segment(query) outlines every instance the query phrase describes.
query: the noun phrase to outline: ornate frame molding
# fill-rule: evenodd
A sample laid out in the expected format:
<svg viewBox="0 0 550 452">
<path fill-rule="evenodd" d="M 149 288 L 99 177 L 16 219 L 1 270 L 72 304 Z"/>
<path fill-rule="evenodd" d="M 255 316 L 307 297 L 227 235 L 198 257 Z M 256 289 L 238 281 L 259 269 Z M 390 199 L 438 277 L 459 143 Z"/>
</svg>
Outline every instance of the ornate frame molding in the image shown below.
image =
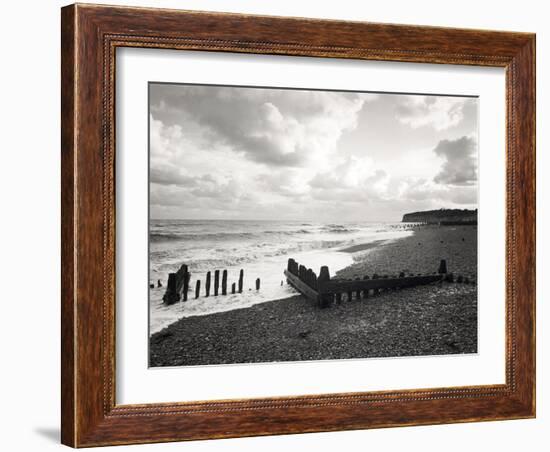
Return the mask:
<svg viewBox="0 0 550 452">
<path fill-rule="evenodd" d="M 535 410 L 535 37 L 531 34 L 287 18 L 84 5 L 70 5 L 62 10 L 62 442 L 73 447 L 320 431 L 534 417 Z M 505 67 L 506 71 L 507 144 L 506 257 L 506 384 L 500 385 L 253 399 L 121 406 L 115 404 L 115 133 L 115 68 L 117 47 L 140 47 L 290 55 Z"/>
</svg>

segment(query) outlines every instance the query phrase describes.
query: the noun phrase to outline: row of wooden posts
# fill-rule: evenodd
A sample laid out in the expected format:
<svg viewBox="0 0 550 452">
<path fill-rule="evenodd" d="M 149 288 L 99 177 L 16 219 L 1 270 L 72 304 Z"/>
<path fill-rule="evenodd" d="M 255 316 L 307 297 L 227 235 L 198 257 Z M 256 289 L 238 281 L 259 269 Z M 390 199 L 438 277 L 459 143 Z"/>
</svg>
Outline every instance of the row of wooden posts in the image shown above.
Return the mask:
<svg viewBox="0 0 550 452">
<path fill-rule="evenodd" d="M 184 302 L 188 300 L 189 285 L 191 278 L 191 274 L 188 270 L 188 266 L 184 263 L 176 273 L 169 273 L 166 291 L 163 297 L 163 302 L 169 305 L 183 300 Z M 221 272 L 221 287 L 220 285 L 220 270 L 214 270 L 213 287 L 212 286 L 212 271 L 207 271 L 204 288 L 205 290 L 204 297 L 210 297 L 212 289 L 212 296 L 218 296 L 221 288 L 221 295 L 227 295 L 228 289 L 228 273 L 226 269 Z M 239 278 L 237 283 L 233 282 L 231 285 L 231 294 L 242 293 L 243 289 L 244 275 L 244 271 L 242 268 L 239 273 Z M 199 298 L 201 289 L 201 280 L 197 279 L 195 285 L 195 299 Z M 256 290 L 260 290 L 260 278 L 257 278 L 255 284 Z"/>
<path fill-rule="evenodd" d="M 341 304 L 344 293 L 348 300 L 365 298 L 389 290 L 398 290 L 404 288 L 444 281 L 455 282 L 454 274 L 447 272 L 447 265 L 445 260 L 441 260 L 438 271 L 431 274 L 424 275 L 420 274 L 406 276 L 404 272 L 400 272 L 398 276 L 381 275 L 375 274 L 371 277 L 366 274 L 363 278 L 347 279 L 331 279 L 328 267 L 323 265 L 320 269 L 319 276 L 311 269 L 301 265 L 293 259 L 289 259 L 285 273 L 288 283 L 305 296 L 315 301 L 322 307 L 329 307 L 333 302 Z M 460 275 L 455 280 L 459 283 L 470 283 L 469 279 Z"/>
</svg>

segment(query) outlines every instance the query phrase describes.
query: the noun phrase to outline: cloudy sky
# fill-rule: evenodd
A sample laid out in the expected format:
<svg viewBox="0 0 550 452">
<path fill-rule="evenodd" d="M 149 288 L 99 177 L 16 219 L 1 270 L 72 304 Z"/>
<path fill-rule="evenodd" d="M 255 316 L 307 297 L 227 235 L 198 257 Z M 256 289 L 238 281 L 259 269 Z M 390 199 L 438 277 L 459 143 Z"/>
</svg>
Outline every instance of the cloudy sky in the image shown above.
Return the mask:
<svg viewBox="0 0 550 452">
<path fill-rule="evenodd" d="M 477 208 L 477 102 L 476 98 L 412 95 L 361 93 L 163 84 L 150 84 L 150 218 L 207 219 L 269 219 L 323 221 L 399 221 L 404 213 L 431 208 Z"/>
</svg>

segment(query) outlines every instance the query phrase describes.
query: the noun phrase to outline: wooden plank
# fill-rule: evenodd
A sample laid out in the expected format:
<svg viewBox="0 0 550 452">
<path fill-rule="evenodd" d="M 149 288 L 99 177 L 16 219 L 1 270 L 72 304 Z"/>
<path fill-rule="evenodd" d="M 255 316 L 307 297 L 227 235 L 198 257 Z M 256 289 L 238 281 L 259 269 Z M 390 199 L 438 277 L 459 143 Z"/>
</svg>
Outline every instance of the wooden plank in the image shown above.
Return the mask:
<svg viewBox="0 0 550 452">
<path fill-rule="evenodd" d="M 205 296 L 208 297 L 209 297 L 210 293 L 211 281 L 211 273 L 212 272 L 208 271 L 206 276 L 205 289 Z"/>
<path fill-rule="evenodd" d="M 239 274 L 238 287 L 238 292 L 241 293 L 242 293 L 243 289 L 243 283 L 244 273 L 243 269 L 241 269 Z"/>
<path fill-rule="evenodd" d="M 368 280 L 357 280 L 351 281 L 334 279 L 327 281 L 318 281 L 318 289 L 319 293 L 338 293 L 358 291 L 375 290 L 393 288 L 399 288 L 410 287 L 418 285 L 428 284 L 442 280 L 442 275 L 427 275 L 423 276 L 419 276 L 400 278 L 374 279 Z"/>
<path fill-rule="evenodd" d="M 195 298 L 195 299 L 199 298 L 200 294 L 200 290 L 201 282 L 202 281 L 198 280 L 196 281 Z"/>
<path fill-rule="evenodd" d="M 227 295 L 227 270 L 223 270 L 222 277 L 222 295 Z"/>
<path fill-rule="evenodd" d="M 284 274 L 287 279 L 289 284 L 296 289 L 296 290 L 309 299 L 316 301 L 318 300 L 318 292 L 311 288 L 296 276 L 285 269 Z"/>
<path fill-rule="evenodd" d="M 328 266 L 322 266 L 320 269 L 319 276 L 317 281 L 317 285 L 319 294 L 318 301 L 320 308 L 326 308 L 330 306 L 334 300 L 333 294 L 329 292 L 323 292 L 318 288 L 330 281 L 330 272 Z"/>
<path fill-rule="evenodd" d="M 188 295 L 190 278 L 191 277 L 190 273 L 186 271 L 183 276 L 183 286 L 182 290 L 183 296 L 183 300 L 185 303 L 188 299 Z"/>
<path fill-rule="evenodd" d="M 219 279 L 220 274 L 219 270 L 215 270 L 214 277 L 214 296 L 218 296 L 220 277 Z"/>
</svg>

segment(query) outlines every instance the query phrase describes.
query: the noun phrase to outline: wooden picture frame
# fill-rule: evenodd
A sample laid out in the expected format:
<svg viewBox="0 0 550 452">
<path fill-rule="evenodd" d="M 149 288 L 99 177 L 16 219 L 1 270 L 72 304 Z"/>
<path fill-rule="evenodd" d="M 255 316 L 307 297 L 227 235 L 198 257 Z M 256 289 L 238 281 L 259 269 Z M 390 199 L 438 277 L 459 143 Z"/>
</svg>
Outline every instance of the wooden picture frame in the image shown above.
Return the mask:
<svg viewBox="0 0 550 452">
<path fill-rule="evenodd" d="M 62 443 L 76 447 L 329 431 L 412 425 L 527 418 L 535 417 L 535 34 L 228 14 L 76 4 L 62 8 L 62 382 Z M 501 385 L 461 387 L 200 402 L 180 402 L 123 406 L 115 404 L 115 105 L 115 50 L 119 47 L 137 47 L 357 59 L 502 67 L 506 70 L 506 383 Z"/>
</svg>

